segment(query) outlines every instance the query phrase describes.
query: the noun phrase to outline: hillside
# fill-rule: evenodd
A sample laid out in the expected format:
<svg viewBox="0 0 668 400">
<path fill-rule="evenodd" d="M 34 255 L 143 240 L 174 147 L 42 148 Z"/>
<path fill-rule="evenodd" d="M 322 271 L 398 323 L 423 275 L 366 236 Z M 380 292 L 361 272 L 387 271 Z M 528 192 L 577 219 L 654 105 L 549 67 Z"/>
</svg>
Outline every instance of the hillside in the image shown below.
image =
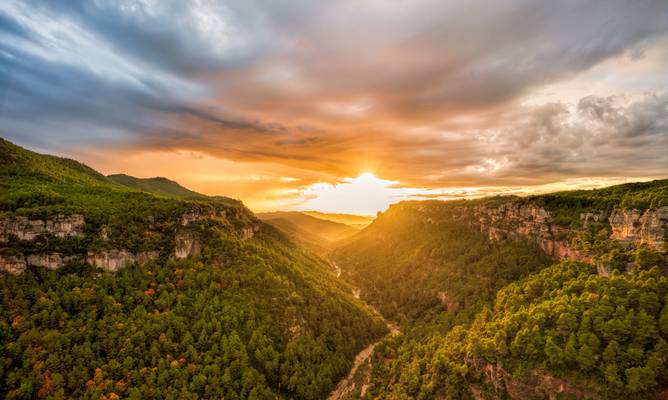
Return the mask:
<svg viewBox="0 0 668 400">
<path fill-rule="evenodd" d="M 322 399 L 349 369 L 357 352 L 387 331 L 382 322 L 351 295 L 349 286 L 335 278 L 329 265 L 295 245 L 275 229 L 257 219 L 241 202 L 224 198 L 187 198 L 159 196 L 119 185 L 77 161 L 36 154 L 2 140 L 0 144 L 0 210 L 0 396 L 7 399 L 40 398 L 189 398 L 266 399 L 287 398 Z"/>
<path fill-rule="evenodd" d="M 270 212 L 268 213 L 257 213 L 258 218 L 272 225 L 283 232 L 294 241 L 317 253 L 322 254 L 331 249 L 333 244 L 358 232 L 356 229 L 344 224 L 314 217 L 301 212 Z"/>
<path fill-rule="evenodd" d="M 327 213 L 315 211 L 302 211 L 302 213 L 308 215 L 321 219 L 339 223 L 343 224 L 359 229 L 361 229 L 367 226 L 373 221 L 375 217 L 366 216 L 349 214 L 333 213 Z"/>
<path fill-rule="evenodd" d="M 164 196 L 201 198 L 206 196 L 188 189 L 180 185 L 176 182 L 163 177 L 145 178 L 138 178 L 123 174 L 115 174 L 113 175 L 108 175 L 107 178 L 116 183 L 132 188 Z"/>
<path fill-rule="evenodd" d="M 341 243 L 331 255 L 343 271 L 342 276 L 361 288 L 362 298 L 376 305 L 385 316 L 403 322 L 404 335 L 383 341 L 374 354 L 368 398 L 541 398 L 659 398 L 668 385 L 668 369 L 665 362 L 668 351 L 668 291 L 666 247 L 668 228 L 668 180 L 615 186 L 599 190 L 566 192 L 524 198 L 498 197 L 467 201 L 409 201 L 393 205 L 364 230 Z"/>
</svg>

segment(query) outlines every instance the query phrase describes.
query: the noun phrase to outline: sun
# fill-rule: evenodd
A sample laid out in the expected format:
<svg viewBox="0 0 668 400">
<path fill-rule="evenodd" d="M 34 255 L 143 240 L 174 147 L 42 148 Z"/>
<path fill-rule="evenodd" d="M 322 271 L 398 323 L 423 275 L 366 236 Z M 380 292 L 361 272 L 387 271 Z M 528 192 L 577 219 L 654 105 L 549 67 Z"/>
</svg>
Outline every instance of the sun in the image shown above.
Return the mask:
<svg viewBox="0 0 668 400">
<path fill-rule="evenodd" d="M 376 177 L 374 173 L 369 171 L 365 171 L 358 175 L 357 180 L 360 181 L 369 181 L 376 182 L 380 179 Z"/>
</svg>

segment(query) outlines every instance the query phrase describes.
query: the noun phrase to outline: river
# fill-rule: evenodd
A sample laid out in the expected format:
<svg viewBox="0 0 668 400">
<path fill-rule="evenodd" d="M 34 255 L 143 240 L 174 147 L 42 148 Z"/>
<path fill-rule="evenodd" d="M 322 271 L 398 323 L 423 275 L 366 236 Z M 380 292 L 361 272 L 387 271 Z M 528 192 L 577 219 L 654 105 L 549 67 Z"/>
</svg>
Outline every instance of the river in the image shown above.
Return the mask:
<svg viewBox="0 0 668 400">
<path fill-rule="evenodd" d="M 365 302 L 365 304 L 370 310 L 384 320 L 390 333 L 370 344 L 356 355 L 353 365 L 347 376 L 341 380 L 327 398 L 329 400 L 342 400 L 348 395 L 354 392 L 357 388 L 357 384 L 354 378 L 360 366 L 364 365 L 367 360 L 370 362 L 371 357 L 375 348 L 383 339 L 400 334 L 400 330 L 398 326 L 391 321 L 385 319 L 378 311 L 375 307 Z M 369 386 L 370 378 L 370 366 L 364 378 L 364 381 L 361 386 L 360 397 L 364 395 Z M 336 263 L 330 261 L 330 263 L 335 270 L 338 279 L 341 274 L 341 270 Z M 360 289 L 353 287 L 352 289 L 353 295 L 360 300 Z"/>
</svg>

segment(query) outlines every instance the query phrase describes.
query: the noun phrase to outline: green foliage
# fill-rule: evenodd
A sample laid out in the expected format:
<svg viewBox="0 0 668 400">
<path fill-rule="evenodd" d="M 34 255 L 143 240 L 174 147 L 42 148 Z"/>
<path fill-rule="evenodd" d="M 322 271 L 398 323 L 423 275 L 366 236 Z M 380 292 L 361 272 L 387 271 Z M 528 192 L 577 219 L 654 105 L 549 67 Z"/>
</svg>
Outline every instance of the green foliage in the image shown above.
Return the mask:
<svg viewBox="0 0 668 400">
<path fill-rule="evenodd" d="M 336 242 L 345 238 L 349 237 L 358 232 L 358 230 L 342 223 L 335 222 L 315 217 L 302 212 L 269 212 L 256 214 L 258 218 L 272 225 L 284 233 L 293 241 L 300 244 L 318 254 L 324 254 L 332 248 Z"/>
<path fill-rule="evenodd" d="M 448 309 L 452 311 L 464 310 L 471 313 L 492 300 L 495 292 L 505 284 L 526 275 L 549 260 L 536 245 L 525 242 L 490 242 L 482 233 L 474 231 L 457 220 L 458 211 L 450 207 L 427 207 L 421 211 L 398 204 L 380 216 L 372 225 L 335 250 L 332 255 L 344 272 L 345 276 L 361 289 L 362 296 L 377 307 L 382 314 L 392 319 L 405 320 L 429 319 Z"/>
<path fill-rule="evenodd" d="M 244 242 L 222 237 L 207 248 L 213 257 L 196 260 L 152 262 L 142 267 L 129 267 L 111 275 L 84 269 L 77 271 L 53 271 L 37 268 L 17 277 L 8 275 L 0 277 L 2 348 L 0 352 L 0 392 L 3 398 L 12 399 L 39 397 L 112 398 L 112 393 L 122 397 L 150 399 L 175 398 L 290 398 L 321 399 L 348 369 L 355 354 L 370 341 L 384 332 L 384 326 L 353 303 L 344 286 L 323 278 L 328 272 L 317 260 L 293 247 L 270 230 L 252 241 Z"/>
<path fill-rule="evenodd" d="M 600 189 L 588 190 L 567 191 L 533 196 L 519 199 L 518 201 L 531 202 L 544 207 L 552 212 L 554 217 L 554 223 L 566 226 L 579 226 L 581 213 L 597 210 L 609 210 L 613 208 L 634 209 L 644 209 L 668 206 L 668 179 L 645 182 L 638 182 L 612 186 Z"/>
<path fill-rule="evenodd" d="M 485 380 L 480 372 L 480 364 L 502 365 L 507 372 L 520 379 L 530 371 L 545 370 L 569 383 L 569 389 L 611 398 L 648 398 L 668 384 L 668 368 L 665 362 L 668 352 L 668 336 L 663 328 L 668 292 L 668 279 L 656 268 L 627 275 L 614 274 L 610 279 L 597 276 L 592 266 L 571 262 L 564 262 L 539 271 L 498 291 L 492 312 L 481 312 L 467 329 L 463 326 L 454 328 L 447 335 L 433 334 L 419 341 L 407 339 L 384 342 L 385 357 L 374 371 L 372 391 L 381 396 L 409 394 L 430 398 L 442 393 L 467 392 L 467 385 L 475 381 L 484 386 Z M 409 378 L 418 378 L 412 393 L 393 385 Z M 424 373 L 416 374 L 407 365 L 422 359 Z"/>
<path fill-rule="evenodd" d="M 191 198 L 204 198 L 206 196 L 188 189 L 180 185 L 176 182 L 163 177 L 147 178 L 138 178 L 122 174 L 116 174 L 107 176 L 108 179 L 121 185 L 147 192 L 165 196 Z"/>
<path fill-rule="evenodd" d="M 357 352 L 387 331 L 383 323 L 351 296 L 349 286 L 335 279 L 328 264 L 290 243 L 281 233 L 257 220 L 240 202 L 223 197 L 184 198 L 173 194 L 162 196 L 119 185 L 76 161 L 35 154 L 0 139 L 0 209 L 2 216 L 44 218 L 60 214 L 84 214 L 85 224 L 83 237 L 60 238 L 45 234 L 30 242 L 11 238 L 0 251 L 10 253 L 60 252 L 67 256 L 105 248 L 133 251 L 158 250 L 162 257 L 143 266 L 126 267 L 113 275 L 101 272 L 88 265 L 71 264 L 56 271 L 32 267 L 19 276 L 0 273 L 0 397 L 10 399 L 52 398 L 113 399 L 178 399 L 221 398 L 230 399 L 323 398 L 342 375 L 346 374 Z M 203 244 L 200 258 L 172 261 L 176 230 L 195 233 Z M 260 226 L 252 239 L 240 240 L 240 230 Z M 182 218 L 186 213 L 206 217 L 183 227 Z"/>
</svg>

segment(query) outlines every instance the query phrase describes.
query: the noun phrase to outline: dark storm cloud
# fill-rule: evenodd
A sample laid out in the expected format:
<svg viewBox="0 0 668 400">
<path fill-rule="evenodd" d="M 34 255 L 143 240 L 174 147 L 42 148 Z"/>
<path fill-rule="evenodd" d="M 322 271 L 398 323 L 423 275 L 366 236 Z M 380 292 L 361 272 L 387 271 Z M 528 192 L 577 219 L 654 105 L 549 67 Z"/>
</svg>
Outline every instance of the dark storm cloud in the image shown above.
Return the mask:
<svg viewBox="0 0 668 400">
<path fill-rule="evenodd" d="M 58 150 L 76 143 L 84 145 L 111 144 L 125 148 L 195 150 L 236 161 L 267 161 L 339 175 L 355 175 L 363 158 L 394 179 L 427 186 L 467 182 L 525 183 L 548 179 L 622 172 L 619 166 L 631 163 L 633 172 L 665 173 L 666 156 L 657 150 L 666 145 L 665 93 L 626 103 L 615 97 L 583 97 L 576 106 L 558 101 L 538 106 L 518 106 L 518 100 L 542 85 L 566 80 L 618 55 L 643 58 L 645 48 L 666 37 L 668 30 L 668 6 L 664 0 L 531 1 L 521 0 L 496 1 L 475 7 L 468 1 L 439 1 L 397 2 L 380 0 L 323 2 L 301 1 L 159 1 L 11 0 L 0 3 L 0 132 L 11 139 L 47 150 Z"/>
</svg>

